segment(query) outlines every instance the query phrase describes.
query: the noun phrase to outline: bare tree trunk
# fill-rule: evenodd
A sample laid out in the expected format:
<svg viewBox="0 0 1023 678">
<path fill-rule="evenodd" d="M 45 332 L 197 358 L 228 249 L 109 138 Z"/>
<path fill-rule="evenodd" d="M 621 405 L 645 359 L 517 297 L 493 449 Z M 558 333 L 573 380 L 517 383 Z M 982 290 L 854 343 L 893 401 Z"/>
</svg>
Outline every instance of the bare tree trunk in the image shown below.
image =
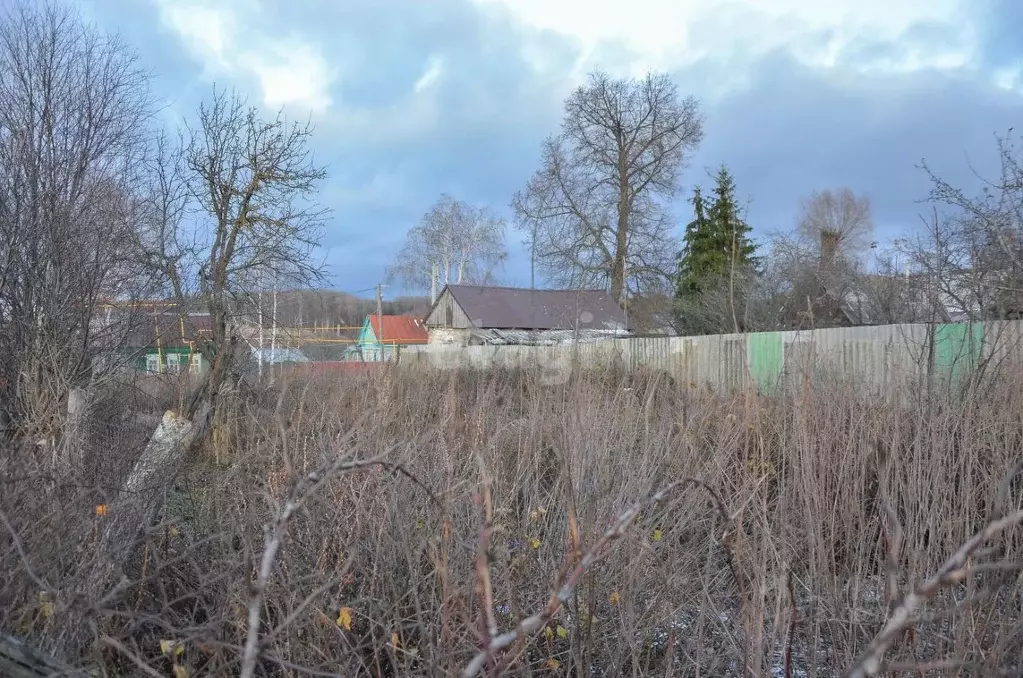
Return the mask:
<svg viewBox="0 0 1023 678">
<path fill-rule="evenodd" d="M 257 377 L 260 383 L 262 383 L 263 373 L 263 350 L 264 346 L 263 309 L 263 293 L 261 288 L 258 294 L 258 319 L 259 329 L 258 342 L 259 350 L 257 356 Z M 272 348 L 271 354 L 274 352 Z"/>
<path fill-rule="evenodd" d="M 67 417 L 64 424 L 64 430 L 59 450 L 59 457 L 56 472 L 60 475 L 68 476 L 76 474 L 81 470 L 83 458 L 83 449 L 87 441 L 89 418 L 89 396 L 86 390 L 82 388 L 73 388 L 68 392 Z"/>
<path fill-rule="evenodd" d="M 731 258 L 729 270 L 729 299 L 733 325 L 733 330 L 737 335 L 740 331 L 735 308 L 735 285 L 734 287 L 736 250 L 737 246 L 736 231 L 733 227 L 732 231 Z"/>
<path fill-rule="evenodd" d="M 120 548 L 132 543 L 147 526 L 171 479 L 175 477 L 182 464 L 185 454 L 200 427 L 187 418 L 167 410 L 125 482 L 120 497 L 107 511 L 108 518 L 101 535 L 101 548 L 104 553 L 111 556 Z"/>
<path fill-rule="evenodd" d="M 625 272 L 627 245 L 627 216 L 624 216 L 625 224 L 619 226 L 616 236 L 616 245 L 611 270 L 611 296 L 618 304 L 622 304 L 625 285 Z"/>
<path fill-rule="evenodd" d="M 438 267 L 436 262 L 432 262 L 431 281 L 431 306 L 436 303 L 438 291 Z"/>
<path fill-rule="evenodd" d="M 124 586 L 127 579 L 125 571 L 136 551 L 139 539 L 150 525 L 168 489 L 184 464 L 185 458 L 193 443 L 201 438 L 208 423 L 211 406 L 207 401 L 191 419 L 168 410 L 136 463 L 115 500 L 106 508 L 104 524 L 99 535 L 98 562 L 89 572 L 80 590 L 79 598 L 84 604 L 84 609 L 78 608 L 79 612 L 87 616 L 103 605 L 102 600 Z M 59 635 L 61 644 L 76 635 L 84 620 L 77 614 L 68 616 Z M 68 647 L 68 654 L 79 654 L 82 648 Z"/>
<path fill-rule="evenodd" d="M 623 147 L 619 151 L 619 178 L 618 215 L 615 246 L 611 270 L 611 296 L 618 304 L 622 304 L 625 284 L 625 271 L 628 248 L 628 235 L 630 206 L 627 157 L 625 151 Z"/>
<path fill-rule="evenodd" d="M 277 285 L 277 281 L 275 280 L 274 285 L 272 305 L 272 312 L 271 347 L 271 355 L 273 360 L 276 360 L 278 330 L 277 319 L 277 304 L 278 300 Z M 273 383 L 273 377 L 274 375 L 273 366 L 271 363 L 271 383 Z"/>
<path fill-rule="evenodd" d="M 0 674 L 8 678 L 37 678 L 41 676 L 87 676 L 89 673 L 76 671 L 58 662 L 54 658 L 30 648 L 14 637 L 6 635 L 0 635 Z"/>
</svg>

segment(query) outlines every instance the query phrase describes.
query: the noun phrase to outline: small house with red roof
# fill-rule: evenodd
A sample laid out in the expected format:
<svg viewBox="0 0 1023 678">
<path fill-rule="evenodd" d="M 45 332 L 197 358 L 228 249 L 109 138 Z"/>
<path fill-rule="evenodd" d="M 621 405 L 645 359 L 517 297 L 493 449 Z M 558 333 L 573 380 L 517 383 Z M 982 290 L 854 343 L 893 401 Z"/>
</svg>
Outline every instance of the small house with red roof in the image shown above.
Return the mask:
<svg viewBox="0 0 1023 678">
<path fill-rule="evenodd" d="M 382 315 L 373 314 L 368 316 L 361 330 L 357 343 L 353 346 L 349 356 L 350 359 L 369 361 L 378 361 L 387 360 L 404 346 L 428 344 L 429 335 L 426 326 L 421 317 L 409 315 Z"/>
</svg>

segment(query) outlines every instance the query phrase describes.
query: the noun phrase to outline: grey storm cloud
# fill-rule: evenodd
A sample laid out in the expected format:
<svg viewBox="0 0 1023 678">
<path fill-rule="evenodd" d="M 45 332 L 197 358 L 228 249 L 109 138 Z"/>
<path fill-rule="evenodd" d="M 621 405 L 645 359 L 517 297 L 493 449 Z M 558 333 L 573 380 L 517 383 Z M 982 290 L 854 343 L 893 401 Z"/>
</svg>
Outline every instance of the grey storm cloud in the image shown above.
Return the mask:
<svg viewBox="0 0 1023 678">
<path fill-rule="evenodd" d="M 329 165 L 331 177 L 324 187 L 323 201 L 335 210 L 324 244 L 336 287 L 361 290 L 376 283 L 406 232 L 442 192 L 490 206 L 509 217 L 508 202 L 536 167 L 541 139 L 556 131 L 581 51 L 573 38 L 523 28 L 501 12 L 483 11 L 467 0 L 395 1 L 270 0 L 260 4 L 263 23 L 285 35 L 294 30 L 321 48 L 334 77 L 329 111 L 316 119 L 316 157 Z M 685 190 L 708 180 L 705 170 L 726 162 L 736 176 L 740 193 L 750 200 L 750 220 L 757 234 L 791 227 L 799 198 L 815 189 L 845 185 L 871 196 L 881 237 L 892 237 L 916 226 L 929 185 L 917 164 L 923 159 L 949 179 L 968 185 L 975 180 L 969 166 L 993 170 L 994 133 L 1020 122 L 1021 92 L 995 87 L 991 74 L 1023 59 L 1023 1 L 985 0 L 977 3 L 982 50 L 969 65 L 954 69 L 919 69 L 902 73 L 868 66 L 903 60 L 921 46 L 955 44 L 963 38 L 947 25 L 916 23 L 895 40 L 884 42 L 862 38 L 846 45 L 833 67 L 809 67 L 783 50 L 731 60 L 701 60 L 672 72 L 683 91 L 703 100 L 707 138 L 684 175 Z M 160 27 L 158 5 L 92 0 L 84 6 L 103 27 L 121 31 L 158 75 L 155 88 L 179 109 L 191 110 L 213 82 L 172 32 Z M 517 231 L 509 231 L 512 254 L 504 275 L 511 282 L 528 281 L 528 266 Z M 623 46 L 607 44 L 588 56 L 587 67 L 609 67 L 623 58 Z M 240 77 L 233 83 L 259 99 L 257 84 Z M 435 73 L 420 93 L 414 89 L 433 65 Z M 677 210 L 680 222 L 688 217 L 682 195 Z M 815 38 L 825 45 L 830 35 L 824 30 Z M 706 34 L 720 27 L 708 26 L 693 32 Z"/>
<path fill-rule="evenodd" d="M 983 34 L 980 41 L 983 50 L 982 55 L 986 64 L 998 67 L 1010 65 L 1018 66 L 1023 55 L 1023 4 L 1017 0 L 978 0 L 975 6 L 975 11 L 979 12 L 983 18 Z"/>
<path fill-rule="evenodd" d="M 812 190 L 845 185 L 871 197 L 880 238 L 897 236 L 919 225 L 918 215 L 930 209 L 919 202 L 926 199 L 930 183 L 919 165 L 923 160 L 941 176 L 966 187 L 977 185 L 971 166 L 983 172 L 994 172 L 994 132 L 1007 130 L 1020 115 L 1020 96 L 961 75 L 932 71 L 900 75 L 868 76 L 851 73 L 841 78 L 801 66 L 780 53 L 760 63 L 749 88 L 723 98 L 707 109 L 707 139 L 693 165 L 728 163 L 736 176 L 740 192 L 751 200 L 750 219 L 759 235 L 768 230 L 791 228 L 799 198 Z M 689 182 L 703 178 L 690 170 Z"/>
</svg>

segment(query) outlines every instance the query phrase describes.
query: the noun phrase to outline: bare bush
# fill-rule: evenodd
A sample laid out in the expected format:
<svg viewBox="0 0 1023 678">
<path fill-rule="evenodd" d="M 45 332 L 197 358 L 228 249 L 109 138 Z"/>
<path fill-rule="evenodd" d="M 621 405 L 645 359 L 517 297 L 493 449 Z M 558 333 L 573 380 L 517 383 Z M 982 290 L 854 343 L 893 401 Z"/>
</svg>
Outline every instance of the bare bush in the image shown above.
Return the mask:
<svg viewBox="0 0 1023 678">
<path fill-rule="evenodd" d="M 75 483 L 20 472 L 18 457 L 3 457 L 0 509 L 8 525 L 0 533 L 0 628 L 74 666 L 130 675 L 166 675 L 176 664 L 194 675 L 290 675 L 457 675 L 485 650 L 482 669 L 507 675 L 640 675 L 825 676 L 852 668 L 906 601 L 898 593 L 922 586 L 976 533 L 1022 507 L 1018 479 L 1005 477 L 1023 452 L 1023 402 L 1012 384 L 994 385 L 953 406 L 934 399 L 909 399 L 899 407 L 857 398 L 847 384 L 819 384 L 795 397 L 723 396 L 657 375 L 587 371 L 558 386 L 545 384 L 539 372 L 398 371 L 294 380 L 239 395 L 228 447 L 195 456 L 160 498 L 157 520 L 130 545 L 122 576 L 92 597 L 82 597 L 92 570 L 100 565 L 99 543 L 148 428 L 128 418 L 115 420 L 117 445 L 96 430 L 89 457 L 104 459 L 104 474 Z M 884 667 L 954 665 L 961 675 L 1013 675 L 1020 655 L 1019 528 L 1007 529 L 970 553 L 971 559 L 888 634 Z M 134 391 L 118 391 L 109 400 L 159 416 L 166 404 Z M 357 459 L 382 464 L 338 473 Z M 643 500 L 665 487 L 675 488 L 652 503 Z M 81 610 L 85 623 L 68 624 Z"/>
<path fill-rule="evenodd" d="M 962 189 L 941 178 L 925 162 L 923 167 L 931 181 L 930 201 L 945 208 L 946 212 L 939 221 L 936 214 L 934 223 L 925 237 L 920 239 L 919 253 L 926 273 L 939 278 L 937 282 L 950 296 L 967 297 L 969 303 L 965 310 L 973 317 L 988 319 L 1016 318 L 1023 314 L 1021 299 L 1023 282 L 1023 153 L 1010 128 L 1007 133 L 996 137 L 999 166 L 998 177 L 982 178 L 982 193 L 978 196 L 970 196 Z"/>
</svg>

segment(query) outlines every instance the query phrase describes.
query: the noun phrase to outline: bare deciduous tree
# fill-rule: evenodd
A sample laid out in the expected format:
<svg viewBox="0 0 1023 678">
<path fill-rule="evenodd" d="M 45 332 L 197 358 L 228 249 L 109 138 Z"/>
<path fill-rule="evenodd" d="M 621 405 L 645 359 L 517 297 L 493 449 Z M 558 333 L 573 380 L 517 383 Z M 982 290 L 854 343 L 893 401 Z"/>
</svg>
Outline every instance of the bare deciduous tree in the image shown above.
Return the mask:
<svg viewBox="0 0 1023 678">
<path fill-rule="evenodd" d="M 153 287 L 150 291 L 154 294 L 179 300 L 195 297 L 198 291 L 196 279 L 186 273 L 193 244 L 182 226 L 189 209 L 189 195 L 181 148 L 162 131 L 156 136 L 146 158 L 145 167 L 147 178 L 142 195 L 141 226 L 135 235 L 135 255 L 149 274 Z"/>
<path fill-rule="evenodd" d="M 203 401 L 209 407 L 231 370 L 236 339 L 231 328 L 232 299 L 269 278 L 283 284 L 306 284 L 320 278 L 323 268 L 312 258 L 327 213 L 315 204 L 311 195 L 326 172 L 314 163 L 307 145 L 312 132 L 310 126 L 288 122 L 281 114 L 267 121 L 237 93 L 215 92 L 210 102 L 200 106 L 197 126 L 186 130 L 178 168 L 168 171 L 169 156 L 155 163 L 151 230 L 143 240 L 146 257 L 167 282 L 182 310 L 187 309 L 193 292 L 211 319 L 211 340 L 200 348 L 213 367 L 191 400 L 190 416 L 201 410 Z M 195 223 L 186 230 L 186 221 Z"/>
<path fill-rule="evenodd" d="M 234 298 L 265 277 L 296 283 L 316 278 L 321 270 L 311 258 L 325 213 L 309 197 L 325 171 L 314 164 L 307 149 L 310 127 L 286 122 L 280 115 L 267 122 L 237 94 L 214 92 L 211 102 L 200 107 L 197 126 L 186 131 L 182 147 L 176 150 L 165 143 L 156 143 L 144 231 L 134 242 L 152 273 L 175 295 L 179 312 L 184 315 L 199 304 L 210 315 L 211 337 L 198 347 L 213 365 L 193 392 L 183 412 L 168 411 L 132 465 L 99 542 L 100 562 L 86 584 L 86 599 L 95 600 L 116 576 L 138 535 L 150 524 L 162 496 L 181 467 L 190 446 L 204 439 L 221 401 L 218 397 L 234 371 L 238 338 L 231 316 Z"/>
<path fill-rule="evenodd" d="M 459 283 L 482 283 L 490 279 L 496 269 L 507 257 L 504 240 L 505 234 L 505 220 L 492 214 L 486 207 L 474 206 L 445 194 L 423 217 L 420 224 L 408 231 L 405 243 L 388 270 L 387 280 L 400 280 L 413 289 L 422 289 L 429 285 L 431 292 L 431 303 L 437 298 L 438 284 Z"/>
<path fill-rule="evenodd" d="M 924 163 L 923 167 L 932 182 L 930 197 L 932 202 L 952 208 L 953 212 L 936 218 L 925 247 L 917 247 L 923 262 L 929 262 L 931 270 L 941 265 L 940 283 L 946 294 L 973 297 L 967 305 L 972 316 L 983 319 L 1016 317 L 1023 313 L 1023 152 L 1009 136 L 997 136 L 999 175 L 995 180 L 985 180 L 981 195 L 975 198 L 938 176 Z"/>
<path fill-rule="evenodd" d="M 578 88 L 566 101 L 561 133 L 543 143 L 541 167 L 512 201 L 520 227 L 527 232 L 535 263 L 551 283 L 575 287 L 609 286 L 613 297 L 621 303 L 630 284 L 638 290 L 661 287 L 673 271 L 676 245 L 666 204 L 676 195 L 684 162 L 702 139 L 702 119 L 696 99 L 680 97 L 676 86 L 667 75 L 650 74 L 640 80 L 618 80 L 599 72 L 592 75 L 587 86 Z"/>
<path fill-rule="evenodd" d="M 901 247 L 877 249 L 868 272 L 859 276 L 859 293 L 855 306 L 859 319 L 865 323 L 883 325 L 890 324 L 947 321 L 932 313 L 936 308 L 931 302 L 931 296 L 925 280 L 911 268 L 911 259 L 906 256 Z"/>
<path fill-rule="evenodd" d="M 14 2 L 0 20 L 0 326 L 0 343 L 5 356 L 0 379 L 13 391 L 4 398 L 23 417 L 38 422 L 52 420 L 71 389 L 93 379 L 96 350 L 116 345 L 115 328 L 93 323 L 95 306 L 104 298 L 131 294 L 134 273 L 128 249 L 135 220 L 138 170 L 152 108 L 147 76 L 134 55 L 116 36 L 103 35 L 85 23 L 73 9 L 62 4 L 27 5 Z"/>
<path fill-rule="evenodd" d="M 863 292 L 865 254 L 876 245 L 870 239 L 874 229 L 867 196 L 858 196 L 847 188 L 816 192 L 802 200 L 796 226 L 793 231 L 772 234 L 769 239 L 770 256 L 764 258 L 765 270 L 757 281 L 756 308 L 750 309 L 759 321 L 752 324 L 763 329 L 817 328 L 850 323 L 870 323 L 870 308 Z"/>
<path fill-rule="evenodd" d="M 857 196 L 849 187 L 833 190 L 816 191 L 801 201 L 796 233 L 809 245 L 818 246 L 821 260 L 850 259 L 858 257 L 870 246 L 874 228 L 868 196 Z"/>
<path fill-rule="evenodd" d="M 986 270 L 979 256 L 984 247 L 979 232 L 973 229 L 963 229 L 958 217 L 940 213 L 935 209 L 929 218 L 921 219 L 923 228 L 911 237 L 899 239 L 896 243 L 896 252 L 903 262 L 902 271 L 893 271 L 893 275 L 902 277 L 912 296 L 915 306 L 916 321 L 937 322 L 951 322 L 963 320 L 979 320 L 992 314 L 998 297 L 990 282 L 995 273 Z M 908 317 L 900 322 L 912 321 Z"/>
</svg>

